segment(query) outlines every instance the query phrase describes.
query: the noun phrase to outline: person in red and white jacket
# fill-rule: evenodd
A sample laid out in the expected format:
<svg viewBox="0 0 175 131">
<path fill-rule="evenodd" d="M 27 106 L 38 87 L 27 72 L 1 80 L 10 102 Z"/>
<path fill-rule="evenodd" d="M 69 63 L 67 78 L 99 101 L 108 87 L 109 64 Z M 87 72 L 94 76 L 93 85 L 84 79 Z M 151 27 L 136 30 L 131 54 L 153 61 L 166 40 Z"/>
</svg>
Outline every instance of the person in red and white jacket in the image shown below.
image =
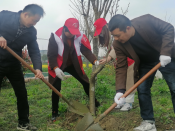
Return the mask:
<svg viewBox="0 0 175 131">
<path fill-rule="evenodd" d="M 94 26 L 96 30 L 94 34 L 94 37 L 98 36 L 99 37 L 99 41 L 100 45 L 105 46 L 103 47 L 107 47 L 111 39 L 111 35 L 108 29 L 108 26 L 106 20 L 104 18 L 100 18 L 98 19 L 94 22 Z M 127 90 L 134 85 L 134 69 L 133 71 L 134 64 L 134 60 L 133 60 L 129 58 L 127 58 L 128 66 L 127 75 L 126 90 Z M 118 108 L 122 111 L 127 111 L 131 109 L 132 109 L 132 103 L 134 102 L 134 98 L 136 90 L 134 90 L 131 94 L 127 96 L 125 100 L 125 104 L 120 106 L 121 105 L 117 105 L 116 108 Z M 110 60 L 115 59 L 117 60 L 115 51 L 112 46 L 112 48 L 107 58 L 104 58 L 99 61 L 100 63 L 98 64 L 105 64 L 107 62 L 112 61 Z M 114 98 L 115 100 L 115 97 Z"/>
<path fill-rule="evenodd" d="M 49 81 L 59 92 L 61 89 L 61 80 L 63 80 L 65 75 L 64 76 L 64 72 L 67 72 L 77 79 L 83 86 L 84 90 L 88 96 L 89 94 L 89 80 L 83 69 L 83 65 L 81 57 L 81 52 L 92 64 L 97 65 L 99 65 L 99 60 L 98 62 L 94 54 L 92 53 L 90 43 L 86 35 L 79 31 L 79 23 L 77 19 L 73 18 L 68 18 L 65 22 L 64 26 L 60 28 L 55 32 L 51 34 L 49 41 L 48 50 L 48 55 L 47 53 L 48 59 L 48 65 Z M 55 121 L 59 114 L 58 110 L 59 106 L 58 107 L 59 100 L 59 96 L 53 92 L 52 93 L 52 121 Z M 100 104 L 95 98 L 95 105 L 97 108 Z"/>
</svg>

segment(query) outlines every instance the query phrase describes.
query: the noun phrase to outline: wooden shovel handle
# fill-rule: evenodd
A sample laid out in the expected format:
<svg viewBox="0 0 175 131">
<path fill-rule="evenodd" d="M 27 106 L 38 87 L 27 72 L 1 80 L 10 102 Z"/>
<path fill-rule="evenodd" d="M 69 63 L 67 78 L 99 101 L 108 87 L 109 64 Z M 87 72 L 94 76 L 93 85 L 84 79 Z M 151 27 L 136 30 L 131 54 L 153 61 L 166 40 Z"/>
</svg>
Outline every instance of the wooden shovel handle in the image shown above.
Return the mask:
<svg viewBox="0 0 175 131">
<path fill-rule="evenodd" d="M 15 57 L 23 64 L 29 69 L 36 75 L 37 71 L 36 73 L 36 70 L 35 70 L 29 65 L 19 56 L 12 50 L 11 50 L 7 45 L 6 50 L 9 52 Z M 44 83 L 50 87 L 58 96 L 62 98 L 62 94 L 54 87 L 46 80 L 45 79 L 41 79 Z"/>
<path fill-rule="evenodd" d="M 158 69 L 161 67 L 160 61 L 154 68 L 153 68 L 145 75 L 136 83 L 127 91 L 126 91 L 124 95 L 121 96 L 121 98 L 126 97 L 134 90 L 144 81 L 152 74 Z M 110 111 L 116 107 L 118 105 L 115 103 L 111 105 L 112 106 L 108 108 L 103 114 L 103 115 L 107 115 Z"/>
</svg>

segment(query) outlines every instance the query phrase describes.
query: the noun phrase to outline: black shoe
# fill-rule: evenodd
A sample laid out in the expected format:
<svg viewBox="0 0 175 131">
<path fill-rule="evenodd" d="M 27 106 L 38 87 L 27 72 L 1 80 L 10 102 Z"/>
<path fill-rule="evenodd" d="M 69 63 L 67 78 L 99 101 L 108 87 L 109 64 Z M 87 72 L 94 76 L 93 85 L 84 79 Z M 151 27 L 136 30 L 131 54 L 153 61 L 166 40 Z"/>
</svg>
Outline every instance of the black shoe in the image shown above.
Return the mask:
<svg viewBox="0 0 175 131">
<path fill-rule="evenodd" d="M 60 115 L 59 113 L 54 113 L 56 112 L 52 113 L 52 119 L 51 117 L 52 122 L 55 122 L 56 120 Z"/>
<path fill-rule="evenodd" d="M 28 124 L 18 124 L 17 129 L 17 130 L 30 131 L 36 131 L 38 129 L 36 127 L 31 125 L 32 124 L 26 123 Z"/>
<path fill-rule="evenodd" d="M 96 99 L 95 101 L 95 106 L 97 109 L 100 105 L 100 104 Z"/>
</svg>

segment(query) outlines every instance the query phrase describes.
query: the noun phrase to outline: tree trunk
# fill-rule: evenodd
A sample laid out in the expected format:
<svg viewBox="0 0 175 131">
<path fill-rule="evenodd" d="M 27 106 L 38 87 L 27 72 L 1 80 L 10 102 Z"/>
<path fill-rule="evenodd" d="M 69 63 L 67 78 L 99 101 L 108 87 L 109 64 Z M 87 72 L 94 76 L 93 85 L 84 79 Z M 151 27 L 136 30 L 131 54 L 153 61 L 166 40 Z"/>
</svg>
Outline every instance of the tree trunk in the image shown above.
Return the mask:
<svg viewBox="0 0 175 131">
<path fill-rule="evenodd" d="M 97 38 L 93 38 L 93 53 L 96 57 L 98 61 L 98 55 L 99 51 L 98 44 L 98 38 L 96 37 Z M 95 65 L 94 67 L 93 65 L 93 72 L 96 68 Z"/>
<path fill-rule="evenodd" d="M 98 51 L 99 53 L 98 44 L 98 38 L 93 38 L 93 52 L 94 54 L 97 58 L 98 61 Z"/>
<path fill-rule="evenodd" d="M 90 104 L 90 111 L 94 116 L 95 114 L 95 90 L 96 76 L 97 74 L 94 73 L 96 69 L 96 66 L 93 66 L 93 70 L 92 68 L 93 71 L 91 75 L 90 82 L 89 94 Z M 96 57 L 98 61 L 98 50 L 99 52 L 98 45 L 98 38 L 93 38 L 93 53 Z"/>
<path fill-rule="evenodd" d="M 92 115 L 96 115 L 95 110 L 95 74 L 94 76 L 92 72 L 90 80 L 89 94 L 89 103 L 90 111 Z"/>
<path fill-rule="evenodd" d="M 89 96 L 90 100 L 89 99 L 90 107 L 90 111 L 92 115 L 96 115 L 95 112 L 95 87 L 96 79 L 95 79 L 98 73 L 103 69 L 105 65 L 99 65 L 98 68 L 97 68 L 92 72 L 90 80 Z"/>
</svg>

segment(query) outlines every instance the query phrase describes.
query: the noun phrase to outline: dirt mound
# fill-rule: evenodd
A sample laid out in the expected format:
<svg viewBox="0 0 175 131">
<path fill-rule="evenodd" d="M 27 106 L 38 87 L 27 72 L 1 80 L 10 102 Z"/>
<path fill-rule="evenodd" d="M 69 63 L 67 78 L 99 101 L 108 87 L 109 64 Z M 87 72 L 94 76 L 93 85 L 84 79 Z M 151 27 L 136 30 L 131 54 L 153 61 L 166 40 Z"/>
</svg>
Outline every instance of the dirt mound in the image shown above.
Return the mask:
<svg viewBox="0 0 175 131">
<path fill-rule="evenodd" d="M 142 120 L 140 116 L 133 112 L 121 112 L 121 115 L 113 115 L 115 114 L 108 115 L 100 121 L 100 125 L 103 129 L 105 131 L 133 131 L 133 127 L 134 128 L 140 124 Z M 72 131 L 74 130 L 76 125 L 80 122 L 83 117 L 74 113 L 68 112 L 65 115 L 65 121 L 60 125 L 68 130 Z M 174 127 L 170 127 L 167 123 L 166 125 L 161 123 L 160 121 L 156 121 L 156 123 L 157 131 L 164 131 L 168 129 L 175 129 L 175 125 Z M 115 112 L 116 110 L 112 111 Z M 174 118 L 171 119 L 174 120 Z"/>
<path fill-rule="evenodd" d="M 61 127 L 63 127 L 67 129 L 68 130 L 73 131 L 76 125 L 80 120 L 81 122 L 81 120 L 83 117 L 77 114 L 71 112 L 67 112 L 65 115 L 65 119 L 63 123 L 62 122 Z"/>
<path fill-rule="evenodd" d="M 104 118 L 100 123 L 101 127 L 106 131 L 132 131 L 136 124 L 137 125 L 139 122 L 140 124 L 141 119 L 136 116 L 134 117 L 133 118 L 134 114 L 135 113 L 131 113 L 125 112 L 125 116 L 121 115 L 122 116 L 117 116 L 109 115 Z M 134 124 L 131 124 L 132 123 Z"/>
</svg>

